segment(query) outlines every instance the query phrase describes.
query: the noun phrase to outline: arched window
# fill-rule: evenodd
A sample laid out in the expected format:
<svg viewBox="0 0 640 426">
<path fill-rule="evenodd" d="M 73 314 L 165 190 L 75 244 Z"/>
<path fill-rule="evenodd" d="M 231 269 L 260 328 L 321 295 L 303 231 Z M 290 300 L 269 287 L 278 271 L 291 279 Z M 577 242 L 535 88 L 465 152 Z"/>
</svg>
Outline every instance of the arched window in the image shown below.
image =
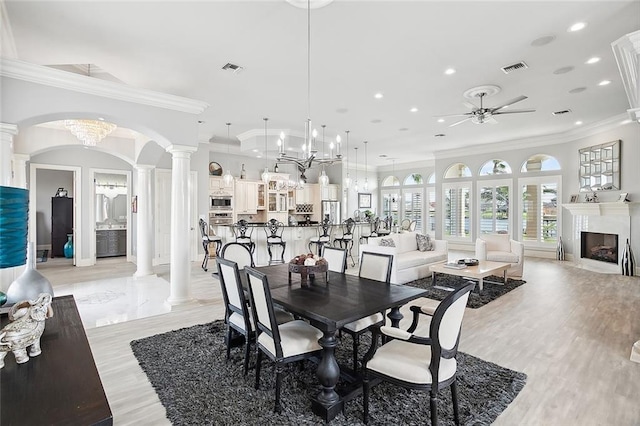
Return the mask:
<svg viewBox="0 0 640 426">
<path fill-rule="evenodd" d="M 560 170 L 561 168 L 559 163 L 555 157 L 544 154 L 537 154 L 530 157 L 523 165 L 521 169 L 522 172 L 532 172 L 543 171 Z"/>
<path fill-rule="evenodd" d="M 427 180 L 427 183 L 431 185 L 434 185 L 436 182 L 435 173 L 431 173 L 433 174 L 430 174 Z"/>
<path fill-rule="evenodd" d="M 503 160 L 499 159 L 494 159 L 485 163 L 481 168 L 479 174 L 481 176 L 511 174 L 512 172 L 511 168 L 508 163 Z"/>
<path fill-rule="evenodd" d="M 423 184 L 423 178 L 421 174 L 417 173 L 412 173 L 407 176 L 404 181 L 404 185 L 419 185 Z"/>
<path fill-rule="evenodd" d="M 383 180 L 382 185 L 384 187 L 396 186 L 400 186 L 400 182 L 397 177 L 396 177 L 392 175 L 387 177 Z"/>
<path fill-rule="evenodd" d="M 444 178 L 447 179 L 466 177 L 472 177 L 471 171 L 468 166 L 463 163 L 455 163 L 448 168 L 444 174 Z"/>
</svg>

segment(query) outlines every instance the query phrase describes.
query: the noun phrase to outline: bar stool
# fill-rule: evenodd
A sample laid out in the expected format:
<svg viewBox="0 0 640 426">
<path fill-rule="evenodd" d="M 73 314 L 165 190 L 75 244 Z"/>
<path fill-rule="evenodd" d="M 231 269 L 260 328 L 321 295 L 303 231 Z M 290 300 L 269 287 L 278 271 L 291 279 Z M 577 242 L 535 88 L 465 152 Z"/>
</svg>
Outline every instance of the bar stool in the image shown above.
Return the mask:
<svg viewBox="0 0 640 426">
<path fill-rule="evenodd" d="M 216 257 L 219 257 L 222 244 L 222 238 L 218 236 L 214 235 L 210 235 L 207 231 L 208 225 L 203 219 L 199 219 L 199 225 L 201 233 L 202 242 L 204 250 L 204 258 L 201 266 L 204 271 L 207 271 L 208 262 L 209 258 L 209 244 L 213 242 L 216 244 Z M 213 233 L 213 230 L 210 231 Z"/>
<path fill-rule="evenodd" d="M 355 221 L 351 218 L 349 218 L 342 223 L 342 236 L 336 237 L 333 241 L 333 246 L 335 247 L 337 242 L 341 248 L 347 250 L 348 255 L 352 261 L 352 266 L 355 266 L 355 261 L 352 255 L 352 249 L 354 244 L 353 237 L 353 230 L 355 226 Z"/>
<path fill-rule="evenodd" d="M 235 238 L 235 242 L 245 245 L 250 251 L 252 255 L 255 250 L 255 244 L 251 237 L 253 232 L 254 228 L 250 226 L 246 220 L 242 219 L 235 223 L 232 228 Z"/>
<path fill-rule="evenodd" d="M 324 244 L 331 245 L 331 238 L 332 230 L 333 226 L 329 217 L 326 217 L 322 222 L 317 228 L 317 236 L 311 238 L 308 246 L 310 252 L 313 252 L 312 244 L 315 244 L 317 253 L 320 254 L 321 248 Z"/>
<path fill-rule="evenodd" d="M 269 260 L 268 264 L 270 265 L 273 263 L 285 263 L 284 256 L 286 245 L 282 238 L 282 234 L 284 229 L 284 224 L 280 222 L 275 219 L 271 219 L 264 225 L 264 230 L 266 234 L 267 249 L 269 254 Z M 280 259 L 273 260 L 272 251 L 273 246 L 281 246 L 281 254 Z"/>
<path fill-rule="evenodd" d="M 377 237 L 379 236 L 378 232 L 380 225 L 380 221 L 379 217 L 377 217 L 372 220 L 374 221 L 369 222 L 369 234 L 365 234 L 360 236 L 360 237 L 359 241 L 362 245 L 363 241 L 366 245 L 368 242 L 368 238 L 372 238 Z"/>
</svg>

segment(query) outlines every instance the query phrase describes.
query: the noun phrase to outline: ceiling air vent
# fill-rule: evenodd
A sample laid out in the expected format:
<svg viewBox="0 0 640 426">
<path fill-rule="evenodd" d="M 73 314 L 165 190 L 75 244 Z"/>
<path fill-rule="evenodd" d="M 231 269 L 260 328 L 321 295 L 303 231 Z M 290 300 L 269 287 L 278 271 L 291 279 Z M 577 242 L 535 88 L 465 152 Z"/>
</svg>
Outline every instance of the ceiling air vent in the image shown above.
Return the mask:
<svg viewBox="0 0 640 426">
<path fill-rule="evenodd" d="M 226 63 L 222 68 L 224 70 L 233 72 L 235 74 L 240 73 L 244 68 L 238 65 L 230 63 Z"/>
<path fill-rule="evenodd" d="M 520 69 L 524 69 L 528 68 L 527 64 L 524 61 L 520 61 L 520 62 L 510 65 L 501 68 L 502 71 L 506 74 L 508 74 L 515 71 Z"/>
<path fill-rule="evenodd" d="M 565 110 L 563 110 L 552 112 L 552 115 L 556 116 L 561 115 L 567 114 L 571 112 L 570 108 Z"/>
</svg>

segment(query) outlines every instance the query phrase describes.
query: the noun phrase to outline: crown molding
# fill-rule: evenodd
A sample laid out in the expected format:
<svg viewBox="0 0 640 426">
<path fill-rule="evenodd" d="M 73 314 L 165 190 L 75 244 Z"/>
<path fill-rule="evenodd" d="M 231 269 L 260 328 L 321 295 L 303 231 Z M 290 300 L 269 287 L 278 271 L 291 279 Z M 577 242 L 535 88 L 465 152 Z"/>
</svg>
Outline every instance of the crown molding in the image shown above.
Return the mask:
<svg viewBox="0 0 640 426">
<path fill-rule="evenodd" d="M 533 137 L 472 146 L 463 147 L 450 150 L 434 151 L 434 159 L 441 159 L 464 156 L 485 154 L 488 152 L 498 152 L 507 150 L 522 149 L 534 147 L 540 147 L 570 142 L 579 139 L 595 135 L 610 130 L 614 129 L 630 122 L 627 114 L 623 113 L 598 122 L 572 129 L 564 132 Z"/>
<path fill-rule="evenodd" d="M 76 74 L 52 68 L 12 59 L 0 58 L 0 72 L 1 76 L 88 94 L 129 102 L 193 114 L 200 114 L 210 105 L 205 102 L 168 94 L 137 88 L 114 82 Z"/>
</svg>

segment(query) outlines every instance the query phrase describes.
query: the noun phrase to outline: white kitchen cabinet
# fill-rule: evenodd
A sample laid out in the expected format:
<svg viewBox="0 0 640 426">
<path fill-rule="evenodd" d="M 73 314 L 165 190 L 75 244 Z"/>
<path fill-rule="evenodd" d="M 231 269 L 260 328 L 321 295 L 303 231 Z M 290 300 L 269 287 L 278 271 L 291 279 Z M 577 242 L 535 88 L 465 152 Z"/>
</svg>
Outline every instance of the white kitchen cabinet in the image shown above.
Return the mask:
<svg viewBox="0 0 640 426">
<path fill-rule="evenodd" d="M 236 184 L 234 200 L 235 198 L 235 210 L 236 214 L 253 214 L 257 213 L 258 207 L 258 183 L 249 181 L 239 180 Z"/>
<path fill-rule="evenodd" d="M 318 184 L 305 184 L 303 188 L 295 190 L 295 204 L 313 204 L 316 200 L 317 197 L 316 194 L 318 188 Z"/>
<path fill-rule="evenodd" d="M 339 197 L 340 193 L 339 189 L 339 185 L 333 184 L 332 184 L 325 186 L 321 186 L 321 200 L 324 200 L 339 201 Z"/>
<path fill-rule="evenodd" d="M 210 176 L 210 185 L 209 189 L 211 193 L 221 194 L 222 193 L 232 195 L 234 194 L 234 182 L 233 180 L 228 184 L 225 183 L 223 178 L 215 176 Z"/>
</svg>

